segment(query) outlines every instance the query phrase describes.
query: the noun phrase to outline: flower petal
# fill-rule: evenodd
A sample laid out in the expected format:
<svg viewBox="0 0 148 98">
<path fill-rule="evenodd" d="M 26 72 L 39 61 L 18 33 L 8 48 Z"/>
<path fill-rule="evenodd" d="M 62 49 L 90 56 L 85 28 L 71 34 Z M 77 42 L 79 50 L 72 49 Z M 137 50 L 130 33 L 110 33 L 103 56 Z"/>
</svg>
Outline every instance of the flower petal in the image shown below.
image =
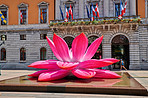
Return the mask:
<svg viewBox="0 0 148 98">
<path fill-rule="evenodd" d="M 74 68 L 79 64 L 77 63 L 73 63 L 63 62 L 59 61 L 58 63 L 57 61 L 57 65 L 62 69 L 70 70 Z"/>
<path fill-rule="evenodd" d="M 58 53 L 52 40 L 51 40 L 46 36 L 47 41 L 51 49 L 58 60 L 62 61 L 62 60 Z"/>
<path fill-rule="evenodd" d="M 95 40 L 88 48 L 85 55 L 84 56 L 83 61 L 91 59 L 94 55 L 99 47 L 103 39 L 103 36 L 101 36 L 101 37 Z"/>
<path fill-rule="evenodd" d="M 96 75 L 94 76 L 95 78 L 108 79 L 113 79 L 120 78 L 122 77 L 114 72 L 112 72 L 108 70 L 95 69 L 91 69 L 96 72 Z"/>
<path fill-rule="evenodd" d="M 82 33 L 74 39 L 72 45 L 73 61 L 77 62 L 78 61 L 82 61 L 82 59 L 86 51 L 88 44 L 88 40 L 84 33 Z"/>
<path fill-rule="evenodd" d="M 61 38 L 55 34 L 54 33 L 53 40 L 54 44 L 59 55 L 63 60 L 64 61 L 70 61 L 71 59 L 70 60 L 69 49 L 67 43 Z"/>
<path fill-rule="evenodd" d="M 99 60 L 94 59 L 90 60 L 89 60 L 82 62 L 79 63 L 78 68 L 95 68 L 104 67 L 112 64 L 118 61 L 117 59 L 103 59 Z"/>
<path fill-rule="evenodd" d="M 79 78 L 86 79 L 94 77 L 96 73 L 95 71 L 89 70 L 78 69 L 74 69 L 73 71 L 72 69 L 72 72 L 75 76 Z"/>
<path fill-rule="evenodd" d="M 45 60 L 43 61 L 39 61 L 35 62 L 30 65 L 27 66 L 30 67 L 37 68 L 46 69 L 59 69 L 59 68 L 56 63 L 58 61 L 54 60 Z"/>
<path fill-rule="evenodd" d="M 38 71 L 32 74 L 27 75 L 29 76 L 34 77 L 37 77 L 42 73 L 54 71 L 57 71 L 55 70 L 41 70 L 39 71 Z"/>
<path fill-rule="evenodd" d="M 56 71 L 46 72 L 39 75 L 38 80 L 39 81 L 48 81 L 60 79 L 66 77 L 69 73 L 69 71 L 65 70 L 60 70 Z"/>
<path fill-rule="evenodd" d="M 119 62 L 117 61 L 121 61 L 120 60 L 112 58 L 107 58 L 103 59 L 99 59 L 102 61 L 106 61 L 104 62 L 110 61 L 114 63 Z"/>
</svg>

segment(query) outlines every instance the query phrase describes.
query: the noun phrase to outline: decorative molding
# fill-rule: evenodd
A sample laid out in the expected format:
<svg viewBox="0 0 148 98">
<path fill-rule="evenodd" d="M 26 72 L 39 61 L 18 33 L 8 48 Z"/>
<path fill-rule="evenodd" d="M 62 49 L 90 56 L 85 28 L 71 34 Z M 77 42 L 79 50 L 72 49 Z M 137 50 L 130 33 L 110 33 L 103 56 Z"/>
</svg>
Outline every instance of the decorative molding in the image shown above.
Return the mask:
<svg viewBox="0 0 148 98">
<path fill-rule="evenodd" d="M 8 6 L 4 4 L 1 4 L 0 7 L 0 9 L 8 9 Z"/>
<path fill-rule="evenodd" d="M 77 2 L 74 0 L 68 0 L 63 3 L 65 4 L 75 4 Z"/>
<path fill-rule="evenodd" d="M 97 3 L 103 0 L 87 0 L 87 3 L 90 3 L 88 4 L 93 3 Z"/>
<path fill-rule="evenodd" d="M 41 6 L 48 6 L 50 4 L 48 3 L 43 1 L 38 4 L 39 8 Z"/>
<path fill-rule="evenodd" d="M 18 8 L 24 8 L 28 7 L 28 4 L 22 3 L 18 5 Z"/>
</svg>

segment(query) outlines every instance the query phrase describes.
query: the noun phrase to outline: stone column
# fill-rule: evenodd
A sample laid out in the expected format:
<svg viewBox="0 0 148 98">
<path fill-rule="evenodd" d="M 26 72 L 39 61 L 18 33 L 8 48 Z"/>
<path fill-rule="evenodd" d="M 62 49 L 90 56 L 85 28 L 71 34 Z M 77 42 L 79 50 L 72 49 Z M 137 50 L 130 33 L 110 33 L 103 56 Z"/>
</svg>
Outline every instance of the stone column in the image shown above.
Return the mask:
<svg viewBox="0 0 148 98">
<path fill-rule="evenodd" d="M 59 10 L 60 2 L 62 0 L 55 0 L 56 7 L 55 8 L 55 19 L 61 20 L 59 19 L 61 19 L 60 8 Z"/>
<path fill-rule="evenodd" d="M 145 17 L 147 17 L 148 19 L 148 5 L 147 7 L 148 3 L 147 5 L 148 1 L 146 0 L 145 1 Z"/>
<path fill-rule="evenodd" d="M 83 0 L 79 0 L 79 18 L 84 18 L 84 8 L 85 10 Z"/>
<path fill-rule="evenodd" d="M 130 16 L 135 15 L 136 15 L 136 0 L 130 0 Z"/>
<path fill-rule="evenodd" d="M 109 17 L 109 0 L 104 0 L 104 17 Z"/>
</svg>

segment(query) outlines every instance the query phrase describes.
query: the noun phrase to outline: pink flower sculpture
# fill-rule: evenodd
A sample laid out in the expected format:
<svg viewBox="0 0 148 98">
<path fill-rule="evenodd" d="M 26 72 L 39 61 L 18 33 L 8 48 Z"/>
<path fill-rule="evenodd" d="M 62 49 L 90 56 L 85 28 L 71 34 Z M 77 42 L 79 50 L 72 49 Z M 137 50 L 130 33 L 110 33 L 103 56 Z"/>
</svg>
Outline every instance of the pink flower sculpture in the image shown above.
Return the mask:
<svg viewBox="0 0 148 98">
<path fill-rule="evenodd" d="M 44 69 L 47 69 L 45 70 L 41 70 L 27 76 L 38 77 L 38 81 L 48 81 L 60 79 L 72 74 L 76 76 L 77 78 L 88 79 L 93 77 L 98 78 L 109 78 L 111 79 L 116 78 L 120 78 L 122 77 L 117 74 L 108 70 L 104 70 L 98 69 L 96 68 L 104 67 L 110 65 L 119 61 L 119 60 L 113 58 L 109 58 L 97 60 L 95 59 L 91 59 L 96 52 L 98 48 L 102 41 L 103 37 L 103 36 L 97 39 L 88 47 L 88 40 L 84 33 L 82 33 L 76 37 L 73 41 L 72 45 L 72 49 L 69 50 L 67 43 L 61 38 L 55 34 L 54 33 L 53 40 L 53 41 L 46 37 L 49 45 L 54 54 L 58 60 L 51 60 L 39 61 L 35 62 L 28 66 L 29 67 Z"/>
</svg>

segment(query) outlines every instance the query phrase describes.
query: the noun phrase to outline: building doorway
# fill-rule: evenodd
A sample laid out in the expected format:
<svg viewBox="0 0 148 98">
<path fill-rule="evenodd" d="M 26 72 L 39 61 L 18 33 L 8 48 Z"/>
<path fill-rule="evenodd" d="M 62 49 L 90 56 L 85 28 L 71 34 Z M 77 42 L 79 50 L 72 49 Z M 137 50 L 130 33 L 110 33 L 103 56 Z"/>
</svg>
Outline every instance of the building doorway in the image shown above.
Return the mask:
<svg viewBox="0 0 148 98">
<path fill-rule="evenodd" d="M 92 58 L 93 59 L 102 59 L 102 45 L 101 43 L 95 54 Z M 88 46 L 90 46 L 92 42 L 96 40 L 98 37 L 96 36 L 92 36 L 88 37 Z"/>
<path fill-rule="evenodd" d="M 112 40 L 112 58 L 121 59 L 124 61 L 124 64 L 127 69 L 129 69 L 129 41 L 126 36 L 122 35 L 119 35 L 115 36 Z M 120 62 L 118 62 L 113 65 L 113 69 L 120 69 Z"/>
</svg>

